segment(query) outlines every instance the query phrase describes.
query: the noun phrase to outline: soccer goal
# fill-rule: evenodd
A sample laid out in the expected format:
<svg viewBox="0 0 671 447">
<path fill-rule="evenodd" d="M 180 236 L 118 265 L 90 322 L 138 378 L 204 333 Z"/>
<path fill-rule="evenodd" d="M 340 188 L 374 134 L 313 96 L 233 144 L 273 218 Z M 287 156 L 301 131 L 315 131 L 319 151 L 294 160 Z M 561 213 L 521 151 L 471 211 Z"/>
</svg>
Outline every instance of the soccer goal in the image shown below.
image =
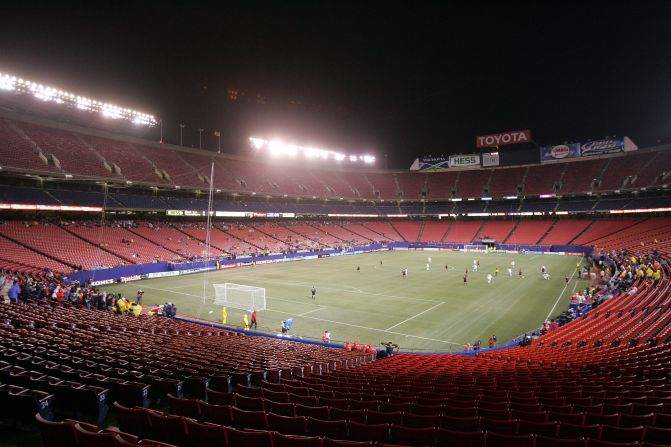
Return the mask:
<svg viewBox="0 0 671 447">
<path fill-rule="evenodd" d="M 266 292 L 265 288 L 251 286 L 232 283 L 225 283 L 223 284 L 213 284 L 215 291 L 214 304 L 229 307 L 242 309 L 246 309 L 266 310 Z"/>
<path fill-rule="evenodd" d="M 465 244 L 463 250 L 465 252 L 487 252 L 487 247 L 486 245 L 478 244 L 473 245 L 471 244 Z"/>
</svg>

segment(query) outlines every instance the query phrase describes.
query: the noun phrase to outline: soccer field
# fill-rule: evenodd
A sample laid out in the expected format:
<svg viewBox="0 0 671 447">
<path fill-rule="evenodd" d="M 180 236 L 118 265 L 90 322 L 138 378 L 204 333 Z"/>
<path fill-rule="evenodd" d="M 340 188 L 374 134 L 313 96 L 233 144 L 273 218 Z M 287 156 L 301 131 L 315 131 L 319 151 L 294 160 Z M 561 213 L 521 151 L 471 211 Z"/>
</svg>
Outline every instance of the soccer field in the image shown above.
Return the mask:
<svg viewBox="0 0 671 447">
<path fill-rule="evenodd" d="M 515 254 L 423 251 L 386 251 L 354 255 L 261 265 L 105 286 L 108 291 L 120 292 L 131 299 L 139 287 L 145 291 L 143 302 L 146 311 L 153 303 L 174 302 L 178 313 L 221 323 L 221 307 L 213 304 L 214 289 L 212 284 L 229 282 L 266 288 L 267 310 L 258 311 L 259 331 L 278 334 L 284 319 L 293 318 L 292 335 L 319 340 L 324 330 L 330 330 L 333 342 L 348 340 L 377 345 L 382 341 L 395 341 L 405 351 L 460 351 L 465 343 L 481 339 L 485 347 L 490 335 L 496 334 L 500 345 L 539 326 L 547 317 L 556 315 L 567 308 L 570 293 L 588 284 L 574 276 L 577 257 Z M 241 326 L 244 310 L 228 308 L 228 325 Z M 500 272 L 489 285 L 486 279 L 487 272 L 493 274 L 497 266 Z M 539 272 L 544 264 L 552 277 L 545 281 Z M 474 259 L 479 259 L 480 267 L 477 273 L 471 272 Z M 516 265 L 511 278 L 507 270 L 514 259 Z M 310 289 L 314 285 L 317 291 L 316 300 L 310 298 Z M 426 271 L 427 257 L 432 257 L 431 269 Z M 465 269 L 469 270 L 467 286 L 463 282 Z M 410 271 L 405 279 L 401 274 L 403 267 Z M 572 278 L 566 287 L 565 276 Z M 524 277 L 517 275 L 520 267 Z"/>
</svg>

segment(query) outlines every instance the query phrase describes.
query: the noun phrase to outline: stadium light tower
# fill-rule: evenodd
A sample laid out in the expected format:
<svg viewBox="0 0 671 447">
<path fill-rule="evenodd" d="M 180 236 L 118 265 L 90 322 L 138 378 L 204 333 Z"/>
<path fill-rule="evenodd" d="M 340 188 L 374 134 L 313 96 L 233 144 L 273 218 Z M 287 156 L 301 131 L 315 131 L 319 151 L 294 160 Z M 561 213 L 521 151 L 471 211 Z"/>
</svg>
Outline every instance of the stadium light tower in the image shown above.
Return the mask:
<svg viewBox="0 0 671 447">
<path fill-rule="evenodd" d="M 218 138 L 218 151 L 219 155 L 221 153 L 221 149 L 220 136 L 221 135 L 220 131 L 214 131 L 214 135 Z"/>
<path fill-rule="evenodd" d="M 179 125 L 180 129 L 180 146 L 183 146 L 183 129 L 185 128 L 185 124 L 180 123 Z"/>
<path fill-rule="evenodd" d="M 199 134 L 199 149 L 202 149 L 202 133 L 204 130 L 203 128 L 199 128 L 198 130 Z"/>
<path fill-rule="evenodd" d="M 159 123 L 153 115 L 123 107 L 103 101 L 95 100 L 88 97 L 61 90 L 55 87 L 46 86 L 42 84 L 4 73 L 0 73 L 0 91 L 20 95 L 31 96 L 35 99 L 83 111 L 100 114 L 107 119 L 124 120 L 131 122 L 137 125 L 152 127 Z"/>
</svg>

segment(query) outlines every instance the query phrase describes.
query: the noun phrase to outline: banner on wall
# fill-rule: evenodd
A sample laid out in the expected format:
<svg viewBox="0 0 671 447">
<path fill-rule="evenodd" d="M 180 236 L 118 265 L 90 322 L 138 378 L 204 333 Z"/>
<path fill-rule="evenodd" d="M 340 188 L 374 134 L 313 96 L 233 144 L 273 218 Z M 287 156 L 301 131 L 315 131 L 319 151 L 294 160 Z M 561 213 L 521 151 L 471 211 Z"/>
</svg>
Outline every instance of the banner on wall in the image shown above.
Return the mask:
<svg viewBox="0 0 671 447">
<path fill-rule="evenodd" d="M 479 154 L 466 154 L 464 155 L 453 155 L 449 157 L 449 166 L 454 168 L 463 167 L 480 167 L 480 158 Z"/>
<path fill-rule="evenodd" d="M 581 153 L 581 147 L 580 143 L 571 143 L 569 144 L 564 144 L 552 146 L 545 146 L 541 147 L 541 161 L 556 160 L 580 157 Z"/>
<path fill-rule="evenodd" d="M 531 142 L 531 134 L 529 129 L 526 130 L 510 131 L 494 134 L 478 136 L 476 138 L 476 147 L 479 148 L 498 147 L 506 145 L 525 143 Z"/>
<path fill-rule="evenodd" d="M 626 136 L 622 138 L 612 138 L 593 141 L 581 144 L 581 156 L 601 155 L 602 154 L 633 151 L 638 149 L 637 145 L 633 143 L 634 142 Z"/>
<path fill-rule="evenodd" d="M 494 152 L 490 153 L 483 153 L 482 156 L 482 166 L 485 167 L 499 166 L 500 161 L 499 158 L 499 153 L 497 152 Z"/>
<path fill-rule="evenodd" d="M 422 157 L 416 159 L 410 168 L 410 170 L 430 170 L 445 169 L 449 168 L 449 159 L 444 156 L 428 156 Z"/>
</svg>

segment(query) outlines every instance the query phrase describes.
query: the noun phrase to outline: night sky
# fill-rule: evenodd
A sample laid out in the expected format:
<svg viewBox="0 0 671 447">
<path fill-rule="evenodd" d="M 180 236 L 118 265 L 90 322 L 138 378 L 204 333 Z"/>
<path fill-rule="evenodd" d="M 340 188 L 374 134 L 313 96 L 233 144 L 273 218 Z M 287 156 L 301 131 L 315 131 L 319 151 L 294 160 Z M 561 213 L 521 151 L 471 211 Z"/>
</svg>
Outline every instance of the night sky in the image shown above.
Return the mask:
<svg viewBox="0 0 671 447">
<path fill-rule="evenodd" d="M 185 123 L 184 144 L 198 147 L 197 127 L 204 128 L 204 148 L 217 149 L 213 130 L 220 130 L 225 152 L 249 155 L 248 136 L 282 137 L 285 141 L 358 153 L 373 152 L 380 160 L 389 153 L 389 167 L 407 168 L 417 155 L 473 152 L 477 134 L 531 128 L 534 141 L 543 144 L 627 135 L 641 146 L 671 141 L 671 1 L 594 2 L 404 2 L 134 2 L 35 3 L 22 2 L 3 5 L 0 21 L 0 71 L 156 114 L 163 120 L 166 141 L 179 143 L 179 123 Z"/>
</svg>

